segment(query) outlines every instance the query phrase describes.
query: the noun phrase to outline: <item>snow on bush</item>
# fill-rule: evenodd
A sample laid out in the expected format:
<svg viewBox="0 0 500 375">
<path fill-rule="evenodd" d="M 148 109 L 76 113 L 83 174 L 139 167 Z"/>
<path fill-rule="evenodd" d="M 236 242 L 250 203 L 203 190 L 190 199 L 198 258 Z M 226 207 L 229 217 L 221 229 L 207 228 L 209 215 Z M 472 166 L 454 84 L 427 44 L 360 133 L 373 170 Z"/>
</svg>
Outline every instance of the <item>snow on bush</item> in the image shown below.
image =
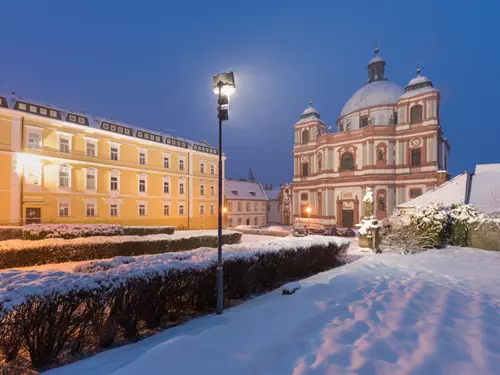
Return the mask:
<svg viewBox="0 0 500 375">
<path fill-rule="evenodd" d="M 410 225 L 410 219 L 404 214 L 398 213 L 390 217 L 386 221 L 386 227 L 382 229 L 381 236 L 381 245 L 383 249 L 397 252 L 404 255 L 411 254 L 422 251 L 429 248 L 435 247 L 435 240 L 434 236 L 430 235 L 425 231 L 421 230 L 416 230 L 414 225 Z"/>
<path fill-rule="evenodd" d="M 73 354 L 99 347 L 109 347 L 116 338 L 138 339 L 140 327 L 157 328 L 162 321 L 181 321 L 190 315 L 213 311 L 216 304 L 215 294 L 217 254 L 209 247 L 184 252 L 117 258 L 108 261 L 90 262 L 77 268 L 74 273 L 47 271 L 43 272 L 14 270 L 0 271 L 0 342 L 10 345 L 0 345 L 0 350 L 11 359 L 15 358 L 19 351 L 28 352 L 34 367 L 39 368 L 55 363 L 63 350 L 68 350 Z M 271 290 L 289 281 L 309 276 L 326 270 L 339 264 L 349 245 L 349 241 L 330 237 L 310 236 L 306 238 L 286 238 L 223 247 L 224 295 L 226 303 L 234 299 L 242 299 L 254 294 Z"/>
<path fill-rule="evenodd" d="M 22 229 L 21 227 L 11 226 L 0 226 L 0 241 L 8 240 L 13 239 L 18 239 L 22 238 Z"/>
<path fill-rule="evenodd" d="M 203 247 L 217 247 L 217 231 L 192 231 L 175 233 L 171 235 L 160 234 L 145 236 L 112 236 L 65 239 L 57 238 L 35 241 L 13 240 L 0 242 L 0 268 L 26 267 L 43 264 L 98 259 L 112 258 L 118 256 L 127 256 L 181 251 Z M 241 239 L 241 232 L 225 230 L 223 234 L 223 244 L 229 244 L 239 243 Z"/>
<path fill-rule="evenodd" d="M 251 226 L 237 226 L 235 229 L 244 234 L 263 235 L 273 236 L 278 237 L 285 237 L 291 235 L 290 231 L 286 231 L 281 228 L 280 230 L 274 230 L 270 228 L 258 228 L 260 227 L 252 228 L 248 228 Z"/>
<path fill-rule="evenodd" d="M 48 238 L 60 238 L 67 239 L 83 237 L 100 236 L 115 236 L 124 235 L 124 230 L 121 225 L 107 224 L 31 224 L 23 227 L 22 232 L 23 232 L 22 237 L 26 240 L 38 240 Z"/>
</svg>

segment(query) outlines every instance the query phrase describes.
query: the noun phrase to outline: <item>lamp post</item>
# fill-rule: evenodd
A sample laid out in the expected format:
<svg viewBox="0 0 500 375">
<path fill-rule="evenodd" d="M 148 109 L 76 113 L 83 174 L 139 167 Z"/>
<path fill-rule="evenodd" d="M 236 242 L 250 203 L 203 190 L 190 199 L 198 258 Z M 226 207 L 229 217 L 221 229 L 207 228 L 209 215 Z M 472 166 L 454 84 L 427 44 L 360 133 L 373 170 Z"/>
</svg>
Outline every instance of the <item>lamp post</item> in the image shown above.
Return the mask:
<svg viewBox="0 0 500 375">
<path fill-rule="evenodd" d="M 223 219 L 222 193 L 223 189 L 222 162 L 222 122 L 229 120 L 228 112 L 228 108 L 229 101 L 228 97 L 235 89 L 234 72 L 227 72 L 213 76 L 213 89 L 215 94 L 218 95 L 217 104 L 217 116 L 219 120 L 219 143 L 218 147 L 219 151 L 218 188 L 218 248 L 217 271 L 217 295 L 216 314 L 222 314 L 223 308 L 223 276 L 222 253 L 222 233 Z"/>
<path fill-rule="evenodd" d="M 309 205 L 306 209 L 306 213 L 308 214 L 308 218 L 310 219 L 310 215 L 312 210 L 310 206 Z"/>
</svg>

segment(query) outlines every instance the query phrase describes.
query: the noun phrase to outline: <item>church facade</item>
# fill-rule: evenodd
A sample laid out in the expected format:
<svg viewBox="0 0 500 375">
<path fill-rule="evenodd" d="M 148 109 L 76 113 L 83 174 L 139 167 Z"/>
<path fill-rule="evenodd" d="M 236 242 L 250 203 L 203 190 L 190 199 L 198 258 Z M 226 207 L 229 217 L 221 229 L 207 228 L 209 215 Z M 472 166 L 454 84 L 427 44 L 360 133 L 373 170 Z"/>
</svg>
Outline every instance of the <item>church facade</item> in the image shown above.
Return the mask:
<svg viewBox="0 0 500 375">
<path fill-rule="evenodd" d="M 304 211 L 310 206 L 310 216 L 318 218 L 325 226 L 354 227 L 363 215 L 361 200 L 367 188 L 371 188 L 375 194 L 374 211 L 376 217 L 382 219 L 399 205 L 437 187 L 449 179 L 448 168 L 448 154 L 450 147 L 448 141 L 444 138 L 440 123 L 440 93 L 427 77 L 421 75 L 417 68 L 417 75 L 404 88 L 388 80 L 385 76 L 386 63 L 375 48 L 375 57 L 368 63 L 368 80 L 345 104 L 337 121 L 337 131 L 333 132 L 321 118 L 319 113 L 310 105 L 302 114 L 299 121 L 294 125 L 294 173 L 292 191 L 293 217 L 309 216 Z"/>
</svg>

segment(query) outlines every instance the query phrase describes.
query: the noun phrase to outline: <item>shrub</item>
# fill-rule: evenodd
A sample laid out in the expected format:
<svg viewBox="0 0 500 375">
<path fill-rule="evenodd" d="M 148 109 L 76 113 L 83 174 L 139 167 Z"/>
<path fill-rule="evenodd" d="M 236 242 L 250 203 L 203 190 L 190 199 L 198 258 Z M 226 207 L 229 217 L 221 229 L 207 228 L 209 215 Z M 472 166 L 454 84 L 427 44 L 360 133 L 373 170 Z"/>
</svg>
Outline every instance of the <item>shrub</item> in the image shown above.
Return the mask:
<svg viewBox="0 0 500 375">
<path fill-rule="evenodd" d="M 22 241 L 16 240 L 0 242 L 0 269 L 18 267 L 25 267 L 43 264 L 111 258 L 118 256 L 130 256 L 182 251 L 204 247 L 217 247 L 217 235 L 201 231 L 188 234 L 170 235 L 130 236 L 102 237 L 79 238 L 67 240 L 59 239 L 49 239 L 37 241 Z M 223 232 L 223 244 L 234 244 L 240 242 L 242 233 L 227 231 Z"/>
<path fill-rule="evenodd" d="M 500 251 L 500 220 L 496 219 L 488 219 L 483 221 L 478 225 L 472 226 L 468 232 L 467 245 L 476 248 L 488 250 L 495 250 Z"/>
<path fill-rule="evenodd" d="M 162 321 L 181 320 L 195 314 L 212 312 L 216 303 L 216 253 L 211 249 L 202 248 L 197 250 L 96 262 L 78 268 L 75 273 L 21 271 L 15 270 L 0 272 L 0 326 L 16 327 L 17 337 L 22 338 L 10 360 L 14 358 L 19 348 L 27 350 L 34 367 L 41 368 L 56 362 L 61 353 L 66 349 L 75 354 L 87 348 L 100 345 L 107 347 L 118 337 L 137 339 L 142 326 L 157 327 Z M 309 276 L 326 270 L 339 264 L 349 244 L 347 240 L 312 236 L 303 239 L 287 238 L 259 244 L 245 244 L 224 247 L 224 300 L 226 304 L 236 299 L 246 298 L 252 294 L 266 292 L 292 280 Z M 0 330 L 0 342 L 7 342 L 9 331 Z"/>
<path fill-rule="evenodd" d="M 122 229 L 124 229 L 124 235 L 134 235 L 143 236 L 155 234 L 173 234 L 176 228 L 173 226 L 153 226 L 149 227 L 145 226 L 126 226 Z"/>
<path fill-rule="evenodd" d="M 84 237 L 99 236 L 115 236 L 124 235 L 124 230 L 121 225 L 107 224 L 31 224 L 23 227 L 22 230 L 22 238 L 26 240 L 39 240 L 47 238 L 59 238 L 68 239 Z"/>
<path fill-rule="evenodd" d="M 405 218 L 401 215 L 396 215 L 387 219 L 381 233 L 381 242 L 382 248 L 390 250 L 397 251 L 401 254 L 412 254 L 435 246 L 435 238 L 431 235 L 429 236 L 425 231 L 419 230 Z"/>
<path fill-rule="evenodd" d="M 18 239 L 22 238 L 22 227 L 6 226 L 1 226 L 0 229 L 0 241 L 8 240 L 13 239 Z"/>
<path fill-rule="evenodd" d="M 258 229 L 250 229 L 237 227 L 236 230 L 244 234 L 260 235 L 264 235 L 278 237 L 285 237 L 290 236 L 290 232 L 285 231 L 281 230 L 270 230 L 266 228 Z"/>
</svg>

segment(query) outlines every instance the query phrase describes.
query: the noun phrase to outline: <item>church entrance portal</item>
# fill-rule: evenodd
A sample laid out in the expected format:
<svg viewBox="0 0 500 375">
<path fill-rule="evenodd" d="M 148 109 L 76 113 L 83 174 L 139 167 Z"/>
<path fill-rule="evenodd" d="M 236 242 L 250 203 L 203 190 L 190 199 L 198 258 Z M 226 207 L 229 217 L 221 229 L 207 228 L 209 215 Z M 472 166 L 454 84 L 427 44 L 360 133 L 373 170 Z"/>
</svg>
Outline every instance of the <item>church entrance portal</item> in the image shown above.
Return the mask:
<svg viewBox="0 0 500 375">
<path fill-rule="evenodd" d="M 354 224 L 354 210 L 342 210 L 342 226 L 346 228 L 353 228 Z"/>
<path fill-rule="evenodd" d="M 250 220 L 248 217 L 246 220 L 246 225 L 250 225 Z"/>
</svg>

